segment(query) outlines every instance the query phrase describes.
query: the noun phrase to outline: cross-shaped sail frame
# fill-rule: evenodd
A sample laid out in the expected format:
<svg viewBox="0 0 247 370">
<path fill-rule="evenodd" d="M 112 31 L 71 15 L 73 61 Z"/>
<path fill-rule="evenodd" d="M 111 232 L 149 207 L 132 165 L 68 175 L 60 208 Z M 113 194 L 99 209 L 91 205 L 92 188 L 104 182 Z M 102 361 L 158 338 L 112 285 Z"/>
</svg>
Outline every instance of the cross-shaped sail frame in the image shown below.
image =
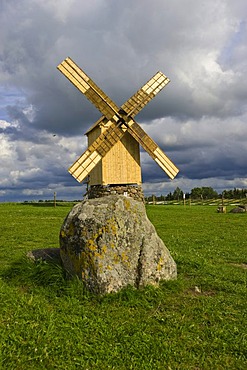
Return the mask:
<svg viewBox="0 0 247 370">
<path fill-rule="evenodd" d="M 57 67 L 74 85 L 80 91 L 87 97 L 103 115 L 98 123 L 103 122 L 108 126 L 107 130 L 101 134 L 75 162 L 68 170 L 77 181 L 82 182 L 109 151 L 123 136 L 127 130 L 129 133 L 158 164 L 172 180 L 179 171 L 174 164 L 151 138 L 133 118 L 149 103 L 170 81 L 162 72 L 158 72 L 141 88 L 119 108 L 86 74 L 72 59 L 68 57 Z"/>
</svg>

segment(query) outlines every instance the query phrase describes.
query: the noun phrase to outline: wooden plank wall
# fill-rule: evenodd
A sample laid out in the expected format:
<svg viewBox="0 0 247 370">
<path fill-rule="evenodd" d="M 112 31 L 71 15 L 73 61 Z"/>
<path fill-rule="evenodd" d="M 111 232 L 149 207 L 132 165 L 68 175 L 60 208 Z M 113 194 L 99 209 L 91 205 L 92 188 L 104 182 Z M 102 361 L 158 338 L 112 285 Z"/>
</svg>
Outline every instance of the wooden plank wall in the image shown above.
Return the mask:
<svg viewBox="0 0 247 370">
<path fill-rule="evenodd" d="M 121 141 L 120 141 L 110 150 L 99 164 L 91 171 L 89 185 L 97 185 L 101 184 L 105 185 L 110 184 L 141 184 L 140 150 L 139 145 L 133 137 L 127 132 L 126 132 Z M 89 145 L 96 139 L 105 128 L 98 126 L 88 133 L 88 141 Z"/>
</svg>

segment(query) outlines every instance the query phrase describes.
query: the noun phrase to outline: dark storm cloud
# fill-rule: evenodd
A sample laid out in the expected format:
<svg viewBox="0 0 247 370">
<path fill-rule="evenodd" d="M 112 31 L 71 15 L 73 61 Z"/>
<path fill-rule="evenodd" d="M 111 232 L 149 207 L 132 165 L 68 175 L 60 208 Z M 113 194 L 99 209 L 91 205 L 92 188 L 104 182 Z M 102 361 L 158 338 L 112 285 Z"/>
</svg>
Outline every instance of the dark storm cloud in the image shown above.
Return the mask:
<svg viewBox="0 0 247 370">
<path fill-rule="evenodd" d="M 42 183 L 33 181 L 33 189 L 40 189 L 58 181 L 65 187 L 73 186 L 73 181 L 66 172 L 67 168 L 85 148 L 85 139 L 80 139 L 85 131 L 100 117 L 100 112 L 55 68 L 67 55 L 71 56 L 102 89 L 120 106 L 126 100 L 155 73 L 161 69 L 172 81 L 136 118 L 179 167 L 181 171 L 175 186 L 183 183 L 184 179 L 196 181 L 220 177 L 242 183 L 239 179 L 245 177 L 247 133 L 246 128 L 247 94 L 246 71 L 247 44 L 246 1 L 214 1 L 200 2 L 193 0 L 166 2 L 162 0 L 110 1 L 101 0 L 85 1 L 74 0 L 68 1 L 10 0 L 1 2 L 0 22 L 0 78 L 2 99 L 0 105 L 2 124 L 0 134 L 6 167 L 6 175 L 12 159 L 16 160 L 13 170 L 16 187 L 43 173 Z M 148 183 L 169 182 L 163 173 L 146 155 L 142 155 L 144 181 Z M 57 152 L 52 160 L 52 149 Z M 36 169 L 35 173 L 30 170 L 31 166 Z M 25 172 L 28 180 L 23 181 Z"/>
</svg>

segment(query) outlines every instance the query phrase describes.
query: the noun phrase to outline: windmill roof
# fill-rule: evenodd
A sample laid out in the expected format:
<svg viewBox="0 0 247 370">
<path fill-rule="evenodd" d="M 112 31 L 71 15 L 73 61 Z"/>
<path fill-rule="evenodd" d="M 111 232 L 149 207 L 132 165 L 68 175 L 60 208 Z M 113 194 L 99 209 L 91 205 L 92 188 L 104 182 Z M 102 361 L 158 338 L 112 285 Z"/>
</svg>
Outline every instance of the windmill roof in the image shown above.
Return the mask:
<svg viewBox="0 0 247 370">
<path fill-rule="evenodd" d="M 99 125 L 101 125 L 99 124 L 103 121 L 103 117 L 99 118 L 85 133 L 85 135 L 87 135 L 95 128 Z"/>
</svg>

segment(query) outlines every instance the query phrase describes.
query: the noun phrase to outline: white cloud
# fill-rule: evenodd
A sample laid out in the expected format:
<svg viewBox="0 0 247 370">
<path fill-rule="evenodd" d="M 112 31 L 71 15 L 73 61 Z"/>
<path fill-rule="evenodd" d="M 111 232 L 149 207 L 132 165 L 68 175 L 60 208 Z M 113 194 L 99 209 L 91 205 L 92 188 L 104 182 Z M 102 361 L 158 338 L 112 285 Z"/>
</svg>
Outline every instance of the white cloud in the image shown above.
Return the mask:
<svg viewBox="0 0 247 370">
<path fill-rule="evenodd" d="M 4 161 L 6 166 L 9 159 L 12 159 L 13 151 L 13 144 L 8 141 L 5 136 L 6 135 L 0 134 L 0 141 L 1 153 L 1 157 L 2 161 Z"/>
<path fill-rule="evenodd" d="M 11 126 L 12 125 L 8 122 L 3 120 L 0 120 L 0 128 L 2 129 L 6 129 L 6 128 Z"/>
</svg>

